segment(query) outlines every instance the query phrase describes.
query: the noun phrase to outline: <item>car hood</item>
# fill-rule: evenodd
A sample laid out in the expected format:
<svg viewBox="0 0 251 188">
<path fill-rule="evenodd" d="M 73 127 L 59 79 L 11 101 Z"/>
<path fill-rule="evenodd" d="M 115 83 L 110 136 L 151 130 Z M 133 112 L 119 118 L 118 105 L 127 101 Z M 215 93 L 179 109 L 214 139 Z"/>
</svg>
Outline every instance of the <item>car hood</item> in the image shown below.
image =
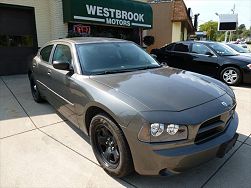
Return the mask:
<svg viewBox="0 0 251 188">
<path fill-rule="evenodd" d="M 93 76 L 90 78 L 128 96 L 133 100 L 136 100 L 146 106 L 151 110 L 181 111 L 196 106 L 206 103 L 215 99 L 227 93 L 215 84 L 206 79 L 208 77 L 201 77 L 201 75 L 194 73 L 177 69 L 169 68 L 159 68 L 150 70 L 133 72 L 114 74 L 110 74 L 99 76 Z"/>
<path fill-rule="evenodd" d="M 239 55 L 249 57 L 250 58 L 251 57 L 251 53 L 242 53 Z"/>
</svg>

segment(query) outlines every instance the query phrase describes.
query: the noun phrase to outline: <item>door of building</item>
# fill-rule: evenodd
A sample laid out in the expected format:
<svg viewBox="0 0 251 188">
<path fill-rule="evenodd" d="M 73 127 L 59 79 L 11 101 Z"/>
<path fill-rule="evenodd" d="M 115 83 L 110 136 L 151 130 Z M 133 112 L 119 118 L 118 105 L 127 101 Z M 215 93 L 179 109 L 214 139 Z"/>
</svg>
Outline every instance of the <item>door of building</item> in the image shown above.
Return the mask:
<svg viewBox="0 0 251 188">
<path fill-rule="evenodd" d="M 32 59 L 38 48 L 37 39 L 35 20 L 34 8 L 30 7 L 19 6 L 3 4 L 0 3 L 0 75 L 4 75 L 21 74 L 27 73 L 28 68 L 28 64 Z"/>
</svg>

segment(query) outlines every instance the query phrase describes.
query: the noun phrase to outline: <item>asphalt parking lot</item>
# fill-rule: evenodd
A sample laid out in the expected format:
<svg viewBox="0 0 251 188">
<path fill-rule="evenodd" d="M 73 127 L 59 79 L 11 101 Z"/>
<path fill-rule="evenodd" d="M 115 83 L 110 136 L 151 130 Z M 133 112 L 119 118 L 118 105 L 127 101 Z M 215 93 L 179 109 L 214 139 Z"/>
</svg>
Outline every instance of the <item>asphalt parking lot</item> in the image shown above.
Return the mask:
<svg viewBox="0 0 251 188">
<path fill-rule="evenodd" d="M 160 177 L 140 176 L 135 173 L 126 178 L 120 179 L 112 178 L 103 171 L 98 164 L 93 154 L 87 137 L 80 132 L 72 125 L 55 112 L 55 111 L 48 103 L 38 104 L 34 102 L 31 95 L 27 77 L 25 74 L 16 76 L 0 77 L 0 187 L 4 188 L 11 187 L 229 187 L 250 187 L 251 183 L 251 94 L 251 86 L 242 86 L 233 88 L 237 98 L 238 103 L 237 110 L 240 119 L 238 131 L 240 136 L 236 145 L 223 159 L 215 159 L 196 168 L 179 175 L 167 177 Z"/>
</svg>

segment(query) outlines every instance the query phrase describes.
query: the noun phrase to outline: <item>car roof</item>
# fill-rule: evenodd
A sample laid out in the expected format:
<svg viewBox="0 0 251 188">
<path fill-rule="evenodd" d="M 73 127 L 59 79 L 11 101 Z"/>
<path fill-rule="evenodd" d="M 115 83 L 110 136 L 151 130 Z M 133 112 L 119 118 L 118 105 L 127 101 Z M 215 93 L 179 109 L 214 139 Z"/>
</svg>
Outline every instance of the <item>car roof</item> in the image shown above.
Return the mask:
<svg viewBox="0 0 251 188">
<path fill-rule="evenodd" d="M 212 41 L 195 41 L 189 40 L 191 41 L 183 41 L 173 42 L 174 44 L 177 43 L 182 43 L 186 44 L 195 43 L 200 43 L 209 44 L 218 43 L 220 42 Z"/>
<path fill-rule="evenodd" d="M 50 43 L 62 42 L 66 42 L 76 44 L 95 43 L 99 43 L 112 42 L 131 42 L 129 41 L 128 41 L 120 39 L 111 38 L 97 37 L 76 37 L 74 38 L 67 38 L 61 39 L 50 41 Z"/>
</svg>

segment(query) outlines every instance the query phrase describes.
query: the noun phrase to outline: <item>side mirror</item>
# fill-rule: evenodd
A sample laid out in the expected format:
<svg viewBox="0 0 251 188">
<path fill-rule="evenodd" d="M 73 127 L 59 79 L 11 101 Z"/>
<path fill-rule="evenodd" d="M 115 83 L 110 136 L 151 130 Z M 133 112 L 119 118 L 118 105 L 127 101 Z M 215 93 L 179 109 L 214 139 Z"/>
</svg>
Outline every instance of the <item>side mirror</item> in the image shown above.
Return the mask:
<svg viewBox="0 0 251 188">
<path fill-rule="evenodd" d="M 209 55 L 207 56 L 212 57 L 214 54 L 210 52 L 206 52 L 205 55 Z"/>
<path fill-rule="evenodd" d="M 70 63 L 69 62 L 59 61 L 53 61 L 53 66 L 55 69 L 64 70 L 70 70 Z"/>
</svg>

